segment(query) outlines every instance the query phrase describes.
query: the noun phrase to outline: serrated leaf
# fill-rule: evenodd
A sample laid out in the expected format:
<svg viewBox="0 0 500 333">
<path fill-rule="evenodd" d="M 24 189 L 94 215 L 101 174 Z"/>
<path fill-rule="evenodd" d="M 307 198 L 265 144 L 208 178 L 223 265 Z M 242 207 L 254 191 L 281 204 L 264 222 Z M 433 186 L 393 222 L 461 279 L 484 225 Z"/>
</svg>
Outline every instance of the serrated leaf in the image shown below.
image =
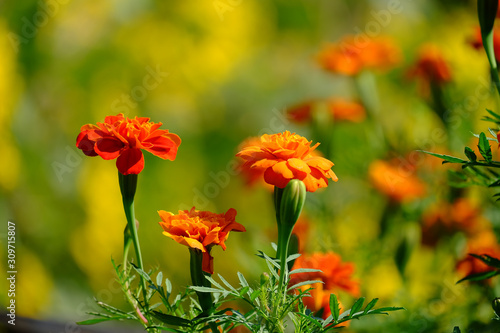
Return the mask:
<svg viewBox="0 0 500 333">
<path fill-rule="evenodd" d="M 319 283 L 324 284 L 324 282 L 319 280 L 311 280 L 307 281 L 304 281 L 296 284 L 288 288 L 287 291 L 292 291 L 290 290 L 297 289 L 299 287 L 307 285 L 311 285 L 315 283 Z"/>
<path fill-rule="evenodd" d="M 465 147 L 464 152 L 467 157 L 470 161 L 475 162 L 477 159 L 477 157 L 474 151 L 469 147 Z"/>
<path fill-rule="evenodd" d="M 135 265 L 136 264 L 131 263 L 131 265 L 137 273 L 143 277 L 149 284 L 151 284 L 153 283 L 149 275 L 144 271 Z"/>
<path fill-rule="evenodd" d="M 365 298 L 363 297 L 361 297 L 354 303 L 351 309 L 350 316 L 351 317 L 357 313 L 362 307 L 365 300 Z"/>
<path fill-rule="evenodd" d="M 433 153 L 431 152 L 419 150 L 422 152 L 442 159 L 445 161 L 443 163 L 447 162 L 452 163 L 467 163 L 468 161 L 455 157 L 449 155 Z"/>
<path fill-rule="evenodd" d="M 249 285 L 244 276 L 241 272 L 237 272 L 237 275 L 239 279 L 240 283 L 242 287 L 248 287 Z"/>
<path fill-rule="evenodd" d="M 231 290 L 235 292 L 236 292 L 236 290 L 232 285 L 227 282 L 227 280 L 223 278 L 224 277 L 219 274 L 218 275 L 218 276 L 223 283 L 225 285 Z"/>
<path fill-rule="evenodd" d="M 303 268 L 299 268 L 301 269 L 297 269 L 290 272 L 289 275 L 301 273 L 308 273 L 317 272 L 321 272 L 323 271 L 319 269 Z"/>
<path fill-rule="evenodd" d="M 491 147 L 487 139 L 485 134 L 482 132 L 480 134 L 478 146 L 480 152 L 483 157 L 487 162 L 491 162 L 492 160 L 492 154 Z"/>
<path fill-rule="evenodd" d="M 239 292 L 239 294 L 242 298 L 250 289 L 250 287 L 246 286 L 247 287 L 243 287 Z"/>
<path fill-rule="evenodd" d="M 213 293 L 222 293 L 226 291 L 214 288 L 207 287 L 195 286 L 190 286 L 189 288 L 196 291 L 200 292 Z"/>
<path fill-rule="evenodd" d="M 329 302 L 330 308 L 332 314 L 333 320 L 336 322 L 338 320 L 340 313 L 340 308 L 338 300 L 335 294 L 332 293 L 330 296 Z"/>
<path fill-rule="evenodd" d="M 153 316 L 160 321 L 166 324 L 171 325 L 185 327 L 191 327 L 191 321 L 187 319 L 162 313 L 157 311 L 152 311 Z"/>
<path fill-rule="evenodd" d="M 370 311 L 375 306 L 379 299 L 378 298 L 374 298 L 373 300 L 368 303 L 364 310 L 365 315 L 368 311 Z"/>
</svg>

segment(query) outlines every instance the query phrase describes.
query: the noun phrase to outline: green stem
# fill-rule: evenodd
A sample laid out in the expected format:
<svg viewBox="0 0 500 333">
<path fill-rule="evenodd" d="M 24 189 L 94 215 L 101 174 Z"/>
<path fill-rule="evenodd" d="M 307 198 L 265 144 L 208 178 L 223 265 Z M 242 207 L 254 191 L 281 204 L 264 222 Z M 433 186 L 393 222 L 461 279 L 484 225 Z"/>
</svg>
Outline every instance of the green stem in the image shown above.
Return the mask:
<svg viewBox="0 0 500 333">
<path fill-rule="evenodd" d="M 209 275 L 202 270 L 203 253 L 199 249 L 190 248 L 190 270 L 192 283 L 194 286 L 205 287 L 211 287 L 210 283 L 205 277 L 205 275 Z M 202 292 L 196 292 L 197 295 L 204 314 L 208 315 L 211 309 L 212 305 L 212 296 L 210 293 Z"/>
<path fill-rule="evenodd" d="M 128 253 L 130 245 L 130 240 L 133 242 L 137 261 L 137 265 L 139 269 L 144 270 L 136 223 L 135 222 L 134 195 L 135 196 L 138 175 L 132 174 L 124 175 L 119 172 L 119 183 L 122 196 L 123 206 L 127 221 L 127 226 L 124 232 L 124 268 L 127 268 Z M 141 285 L 144 299 L 144 305 L 148 310 L 147 292 L 146 284 L 144 278 L 140 276 Z"/>
</svg>

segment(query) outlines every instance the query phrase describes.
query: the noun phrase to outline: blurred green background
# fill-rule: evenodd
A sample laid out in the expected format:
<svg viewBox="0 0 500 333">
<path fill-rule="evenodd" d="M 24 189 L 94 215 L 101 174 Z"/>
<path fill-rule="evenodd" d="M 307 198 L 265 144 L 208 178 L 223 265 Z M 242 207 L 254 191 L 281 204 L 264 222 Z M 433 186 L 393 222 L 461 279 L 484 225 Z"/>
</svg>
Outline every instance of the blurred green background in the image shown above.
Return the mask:
<svg viewBox="0 0 500 333">
<path fill-rule="evenodd" d="M 305 211 L 313 226 L 307 245 L 309 251 L 334 251 L 356 265 L 356 278 L 361 281 L 362 296 L 379 297 L 384 305 L 404 306 L 407 311 L 353 323 L 349 329 L 354 332 L 450 332 L 455 325 L 486 328 L 491 318 L 490 297 L 499 288 L 495 285 L 454 284 L 462 275 L 455 270 L 455 262 L 465 254 L 463 236 L 434 247 L 415 246 L 404 274 L 400 274 L 393 256 L 401 238 L 398 223 L 420 225 L 423 212 L 440 198 L 447 187 L 446 166 L 435 166 L 417 172 L 428 185 L 425 198 L 398 206 L 398 213 L 388 221 L 395 225 L 388 237 L 379 238 L 379 228 L 388 199 L 371 186 L 367 171 L 372 160 L 402 157 L 417 149 L 433 150 L 443 146 L 459 155 L 464 144 L 475 144 L 471 134 L 486 130 L 487 124 L 479 121 L 486 107 L 496 109 L 495 99 L 488 97 L 476 102 L 468 100 L 479 86 L 489 86 L 486 55 L 468 45 L 477 25 L 475 1 L 345 0 L 301 1 L 290 0 L 138 1 L 25 0 L 0 2 L 0 159 L 0 221 L 17 223 L 18 315 L 72 322 L 87 318 L 85 312 L 94 309 L 92 296 L 117 306 L 125 302 L 114 281 L 111 258 L 120 259 L 125 222 L 114 161 L 85 157 L 74 145 L 81 125 L 103 121 L 104 117 L 122 112 L 129 117 L 146 116 L 182 138 L 176 161 L 163 161 L 147 153 L 136 197 L 136 216 L 140 223 L 139 231 L 146 267 L 158 267 L 173 281 L 178 291 L 189 285 L 188 250 L 162 235 L 157 210 L 173 211 L 193 207 L 221 213 L 232 207 L 239 211 L 236 220 L 247 228 L 246 234 L 231 234 L 225 252 L 214 248 L 215 270 L 232 283 L 238 270 L 255 281 L 266 266 L 254 255 L 259 249 L 272 253 L 270 242 L 275 241 L 274 214 L 269 190 L 258 186 L 249 188 L 241 176 L 231 174 L 238 146 L 246 137 L 292 130 L 316 142 L 321 140 L 309 126 L 290 123 L 284 110 L 304 101 L 331 97 L 358 98 L 352 78 L 333 75 L 322 70 L 314 59 L 323 46 L 350 34 L 364 33 L 378 27 L 372 34 L 391 37 L 402 51 L 402 61 L 391 71 L 374 74 L 380 100 L 380 113 L 370 122 L 335 124 L 329 132 L 333 140 L 331 151 L 323 152 L 332 159 L 339 182 L 308 196 Z M 433 43 L 439 47 L 453 72 L 453 82 L 446 87 L 449 106 L 457 117 L 452 130 L 446 128 L 406 75 L 423 43 Z M 483 216 L 496 228 L 500 218 L 489 191 L 474 187 L 463 194 L 481 206 Z M 391 151 L 366 135 L 375 122 L 381 125 Z M 391 3 L 398 3 L 399 12 L 383 17 Z M 436 143 L 436 129 L 448 130 L 448 136 Z M 0 269 L 6 271 L 5 248 L 2 244 Z M 420 156 L 419 166 L 428 164 L 432 158 Z M 8 299 L 2 287 L 0 298 L 4 305 Z M 7 226 L 0 231 L 4 243 Z"/>
</svg>

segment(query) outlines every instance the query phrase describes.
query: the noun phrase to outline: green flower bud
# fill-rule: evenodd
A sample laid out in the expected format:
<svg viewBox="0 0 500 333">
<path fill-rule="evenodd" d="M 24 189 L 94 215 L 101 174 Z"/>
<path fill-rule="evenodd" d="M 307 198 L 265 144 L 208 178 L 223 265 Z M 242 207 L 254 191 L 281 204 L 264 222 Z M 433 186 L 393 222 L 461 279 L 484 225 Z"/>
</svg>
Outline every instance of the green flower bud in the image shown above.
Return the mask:
<svg viewBox="0 0 500 333">
<path fill-rule="evenodd" d="M 483 38 L 487 35 L 492 31 L 496 16 L 497 12 L 498 4 L 498 0 L 478 0 L 478 6 L 477 4 L 478 12 L 478 16 L 481 30 L 481 34 Z"/>
<path fill-rule="evenodd" d="M 263 272 L 260 277 L 260 285 L 263 286 L 267 284 L 270 279 L 270 277 L 268 273 L 267 272 Z"/>
<path fill-rule="evenodd" d="M 492 301 L 492 307 L 495 313 L 499 318 L 500 316 L 500 298 L 498 297 Z"/>
<path fill-rule="evenodd" d="M 302 210 L 305 201 L 306 195 L 306 189 L 305 184 L 301 181 L 296 179 L 292 179 L 287 185 L 284 189 L 282 194 L 280 206 L 280 223 L 287 229 L 291 230 L 295 224 Z"/>
</svg>

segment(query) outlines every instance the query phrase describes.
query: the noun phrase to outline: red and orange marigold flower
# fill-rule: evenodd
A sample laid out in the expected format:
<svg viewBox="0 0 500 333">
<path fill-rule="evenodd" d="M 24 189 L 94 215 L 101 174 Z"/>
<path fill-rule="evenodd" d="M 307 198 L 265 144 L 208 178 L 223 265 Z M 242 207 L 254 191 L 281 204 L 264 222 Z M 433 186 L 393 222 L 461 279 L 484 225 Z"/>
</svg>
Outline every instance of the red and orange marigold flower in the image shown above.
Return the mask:
<svg viewBox="0 0 500 333">
<path fill-rule="evenodd" d="M 452 80 L 452 76 L 450 68 L 442 53 L 439 48 L 434 45 L 426 44 L 421 47 L 415 64 L 408 72 L 408 76 L 411 78 L 417 78 L 421 80 L 423 93 L 428 94 L 429 86 L 431 84 L 442 85 L 451 81 Z"/>
<path fill-rule="evenodd" d="M 326 187 L 329 179 L 337 181 L 337 177 L 331 168 L 334 164 L 328 159 L 318 156 L 314 151 L 320 143 L 311 146 L 312 142 L 299 135 L 285 131 L 286 132 L 271 135 L 265 134 L 263 135 L 251 145 L 244 146 L 236 156 L 241 157 L 244 161 L 242 169 L 250 173 L 257 175 L 263 175 L 265 182 L 283 189 L 291 179 L 297 179 L 303 181 L 307 191 L 314 192 L 319 188 Z"/>
<path fill-rule="evenodd" d="M 244 227 L 235 221 L 236 210 L 231 208 L 224 214 L 218 214 L 207 211 L 197 211 L 194 206 L 189 212 L 188 210 L 180 211 L 176 216 L 172 213 L 161 210 L 158 212 L 162 220 L 160 224 L 164 231 L 163 234 L 179 243 L 187 246 L 191 248 L 200 250 L 203 254 L 202 270 L 213 275 L 213 258 L 210 254 L 211 248 L 216 245 L 220 245 L 225 251 L 226 247 L 225 242 L 227 239 L 230 231 L 237 231 L 242 232 L 246 231 Z"/>
<path fill-rule="evenodd" d="M 361 42 L 354 36 L 347 36 L 335 44 L 328 45 L 318 54 L 318 63 L 326 70 L 335 73 L 347 75 L 355 75 L 365 69 L 372 70 L 386 70 L 391 68 L 401 61 L 401 52 L 391 40 L 386 38 L 372 38 Z"/>
<path fill-rule="evenodd" d="M 479 255 L 485 254 L 495 258 L 500 258 L 500 247 L 498 244 L 497 237 L 492 229 L 485 229 L 468 240 L 466 249 L 467 253 L 473 253 Z M 466 257 L 457 262 L 457 271 L 464 276 L 483 273 L 495 270 L 495 269 L 487 265 L 477 258 L 467 255 Z M 491 280 L 487 280 L 489 283 Z"/>
<path fill-rule="evenodd" d="M 122 113 L 115 116 L 107 116 L 103 123 L 89 124 L 82 126 L 81 131 L 76 140 L 76 145 L 86 156 L 100 156 L 106 160 L 117 159 L 116 165 L 120 173 L 124 175 L 133 174 L 138 174 L 144 169 L 144 158 L 142 149 L 147 151 L 163 159 L 175 160 L 178 148 L 181 143 L 181 139 L 175 134 L 171 133 L 167 130 L 159 129 L 162 123 L 149 122 L 149 118 L 144 117 L 126 118 Z"/>
<path fill-rule="evenodd" d="M 355 267 L 353 263 L 347 262 L 342 262 L 341 256 L 333 252 L 321 253 L 317 252 L 309 255 L 305 254 L 296 259 L 292 270 L 303 268 L 319 269 L 322 272 L 297 273 L 292 275 L 290 285 L 292 285 L 306 281 L 319 280 L 324 282 L 324 289 L 333 292 L 337 292 L 341 290 L 345 291 L 354 296 L 358 296 L 360 292 L 359 286 L 359 282 L 353 278 L 354 271 Z"/>
</svg>

